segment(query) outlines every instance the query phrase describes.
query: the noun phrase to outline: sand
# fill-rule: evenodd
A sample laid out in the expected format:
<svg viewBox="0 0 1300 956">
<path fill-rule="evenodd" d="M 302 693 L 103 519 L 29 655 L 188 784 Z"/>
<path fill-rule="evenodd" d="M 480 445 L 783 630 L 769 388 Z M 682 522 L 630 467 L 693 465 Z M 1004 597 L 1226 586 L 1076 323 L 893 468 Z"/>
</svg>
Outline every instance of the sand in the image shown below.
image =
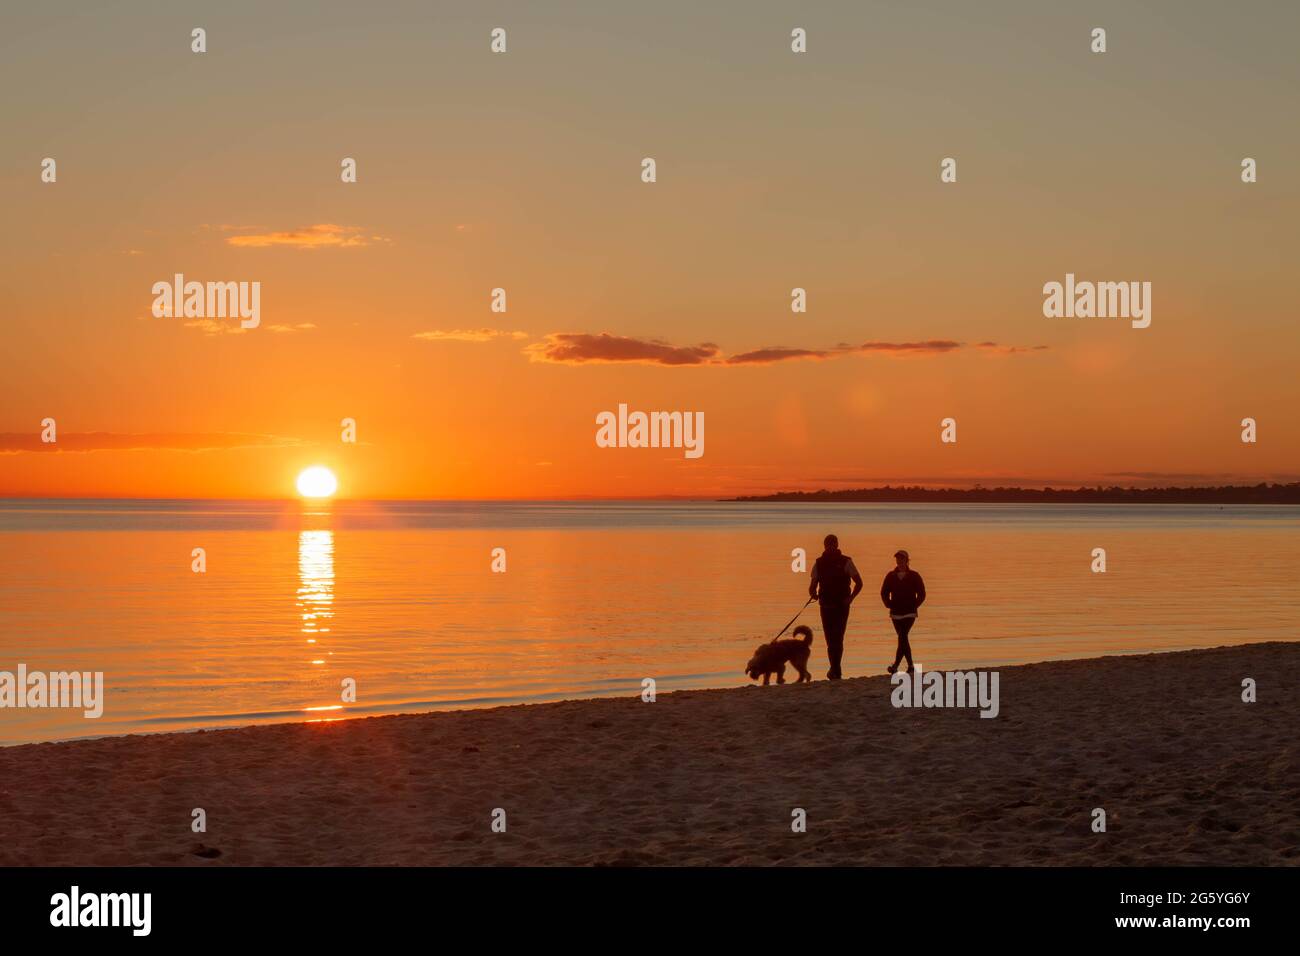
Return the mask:
<svg viewBox="0 0 1300 956">
<path fill-rule="evenodd" d="M 0 748 L 0 865 L 532 864 L 1165 865 L 1300 864 L 1300 642 L 1000 668 L 1000 717 L 982 720 L 974 710 L 893 709 L 887 677 L 663 694 L 655 701 L 606 699 L 183 734 L 135 736 Z M 1241 702 L 1242 677 L 1258 681 L 1258 703 Z M 807 810 L 807 833 L 791 832 L 792 809 Z M 206 810 L 207 833 L 191 832 L 192 809 Z M 506 833 L 491 832 L 493 808 L 506 810 Z M 1107 833 L 1090 829 L 1095 807 L 1107 811 Z"/>
</svg>

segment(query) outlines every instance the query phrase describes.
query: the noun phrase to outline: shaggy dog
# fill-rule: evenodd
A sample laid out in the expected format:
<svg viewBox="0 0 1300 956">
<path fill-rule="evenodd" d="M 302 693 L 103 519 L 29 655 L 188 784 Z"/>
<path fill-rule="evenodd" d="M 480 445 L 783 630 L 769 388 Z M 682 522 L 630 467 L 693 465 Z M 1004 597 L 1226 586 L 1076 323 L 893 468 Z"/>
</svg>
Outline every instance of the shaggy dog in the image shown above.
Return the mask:
<svg viewBox="0 0 1300 956">
<path fill-rule="evenodd" d="M 776 673 L 778 685 L 784 683 L 785 663 L 791 664 L 799 674 L 798 682 L 812 681 L 811 675 L 807 669 L 813 635 L 809 626 L 801 625 L 792 631 L 795 638 L 802 634 L 803 640 L 776 640 L 759 646 L 745 668 L 745 672 L 752 681 L 762 675 L 764 685 L 768 685 L 772 673 Z"/>
</svg>

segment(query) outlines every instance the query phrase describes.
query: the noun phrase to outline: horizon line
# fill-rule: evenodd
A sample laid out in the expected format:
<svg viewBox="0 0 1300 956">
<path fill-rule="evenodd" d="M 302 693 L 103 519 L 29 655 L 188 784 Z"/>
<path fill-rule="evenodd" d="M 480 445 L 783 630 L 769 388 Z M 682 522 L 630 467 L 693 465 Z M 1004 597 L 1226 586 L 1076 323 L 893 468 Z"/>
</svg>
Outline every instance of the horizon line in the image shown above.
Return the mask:
<svg viewBox="0 0 1300 956">
<path fill-rule="evenodd" d="M 887 484 L 836 488 L 789 488 L 757 492 L 732 492 L 728 495 L 708 494 L 611 495 L 444 497 L 383 496 L 379 497 L 332 496 L 324 499 L 312 499 L 294 495 L 240 496 L 159 496 L 18 494 L 0 491 L 0 501 L 223 501 L 299 503 L 322 507 L 334 503 L 429 502 L 462 503 L 640 502 L 647 501 L 695 501 L 720 503 L 772 498 L 783 495 L 843 494 L 882 491 L 954 492 L 965 493 L 1005 491 L 1014 492 L 1067 492 L 1091 490 L 1115 491 L 1201 491 L 1234 488 L 1285 487 L 1299 485 L 1300 480 L 1280 481 L 1275 478 L 1244 483 L 1127 485 L 1083 482 L 1066 482 L 1037 484 L 986 484 L 982 479 L 970 484 Z"/>
</svg>

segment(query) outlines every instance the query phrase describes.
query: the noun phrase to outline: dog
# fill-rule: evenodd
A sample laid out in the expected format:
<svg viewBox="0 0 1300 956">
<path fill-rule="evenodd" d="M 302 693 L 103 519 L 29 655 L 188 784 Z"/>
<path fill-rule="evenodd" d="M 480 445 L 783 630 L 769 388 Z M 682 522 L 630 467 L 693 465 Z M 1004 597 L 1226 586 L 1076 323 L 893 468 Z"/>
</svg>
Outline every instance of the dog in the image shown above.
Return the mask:
<svg viewBox="0 0 1300 956">
<path fill-rule="evenodd" d="M 759 646 L 745 668 L 745 672 L 751 680 L 757 680 L 761 674 L 763 686 L 768 685 L 772 673 L 777 674 L 777 684 L 784 684 L 785 663 L 791 664 L 799 674 L 798 682 L 809 682 L 813 679 L 807 668 L 813 636 L 811 628 L 801 624 L 793 630 L 794 640 L 774 640 Z M 803 640 L 797 639 L 802 634 Z"/>
</svg>

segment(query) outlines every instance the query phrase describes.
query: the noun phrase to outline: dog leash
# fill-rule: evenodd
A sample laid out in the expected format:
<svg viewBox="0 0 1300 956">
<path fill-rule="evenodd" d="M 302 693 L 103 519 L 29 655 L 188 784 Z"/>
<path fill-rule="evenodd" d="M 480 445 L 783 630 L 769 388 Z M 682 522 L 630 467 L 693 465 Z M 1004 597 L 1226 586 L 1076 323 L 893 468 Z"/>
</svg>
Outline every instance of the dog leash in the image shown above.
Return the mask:
<svg viewBox="0 0 1300 956">
<path fill-rule="evenodd" d="M 801 607 L 799 611 L 772 640 L 773 643 L 780 638 L 799 617 L 808 606 L 811 605 L 816 598 L 811 596 L 808 601 Z"/>
</svg>

